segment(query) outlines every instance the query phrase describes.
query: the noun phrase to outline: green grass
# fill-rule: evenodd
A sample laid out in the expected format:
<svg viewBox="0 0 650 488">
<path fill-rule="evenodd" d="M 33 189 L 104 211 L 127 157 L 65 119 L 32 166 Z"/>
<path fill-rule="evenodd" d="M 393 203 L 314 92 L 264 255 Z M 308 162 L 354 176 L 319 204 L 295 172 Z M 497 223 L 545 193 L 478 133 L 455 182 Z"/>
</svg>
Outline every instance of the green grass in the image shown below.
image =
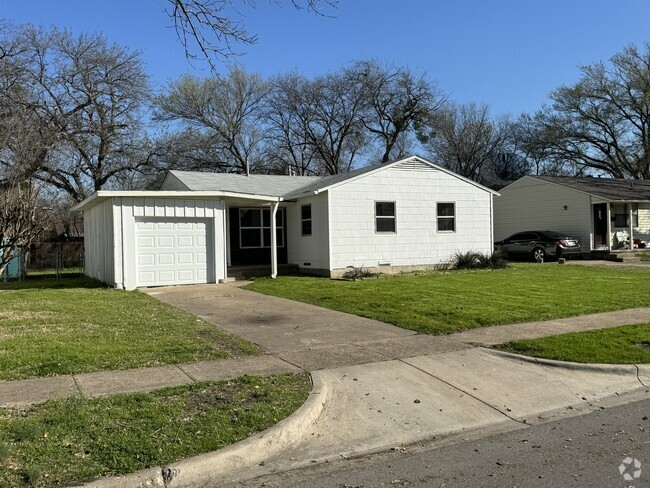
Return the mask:
<svg viewBox="0 0 650 488">
<path fill-rule="evenodd" d="M 177 460 L 224 447 L 273 425 L 293 412 L 305 401 L 311 389 L 308 375 L 285 374 L 265 378 L 253 376 L 227 382 L 197 384 L 166 389 L 147 394 L 134 394 L 90 399 L 78 396 L 49 402 L 26 409 L 0 407 L 0 486 L 7 488 L 30 486 L 47 487 L 79 482 L 101 476 L 123 474 L 154 466 L 163 466 Z"/>
<path fill-rule="evenodd" d="M 216 359 L 257 353 L 258 349 L 251 344 L 221 331 L 214 326 L 139 292 L 119 291 L 107 288 L 97 281 L 76 276 L 55 280 L 46 275 L 40 279 L 0 284 L 0 380 L 10 380 L 53 375 L 142 367 Z"/>
<path fill-rule="evenodd" d="M 279 296 L 367 317 L 425 333 L 437 334 L 492 325 L 542 320 L 629 308 L 650 306 L 650 272 L 640 267 L 596 267 L 526 264 L 521 263 L 504 270 L 432 272 L 427 274 L 400 275 L 372 280 L 350 282 L 300 276 L 288 276 L 275 279 L 256 279 L 247 289 L 267 294 Z"/>
<path fill-rule="evenodd" d="M 509 342 L 498 347 L 501 349 L 520 354 L 542 358 L 583 363 L 631 364 L 640 363 L 650 363 L 650 324 L 641 324 L 637 325 L 628 325 L 600 330 L 566 334 L 531 340 L 524 340 Z"/>
</svg>

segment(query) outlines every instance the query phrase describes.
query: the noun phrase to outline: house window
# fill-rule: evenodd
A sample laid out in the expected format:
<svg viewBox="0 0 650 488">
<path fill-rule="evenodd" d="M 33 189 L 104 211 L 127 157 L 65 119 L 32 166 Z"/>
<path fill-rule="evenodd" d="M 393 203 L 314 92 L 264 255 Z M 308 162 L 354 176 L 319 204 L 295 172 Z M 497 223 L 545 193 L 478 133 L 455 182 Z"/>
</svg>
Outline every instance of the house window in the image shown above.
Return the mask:
<svg viewBox="0 0 650 488">
<path fill-rule="evenodd" d="M 241 208 L 239 212 L 240 236 L 240 248 L 271 248 L 271 221 L 269 209 L 245 209 Z M 277 246 L 284 247 L 284 213 L 282 209 L 279 209 L 276 215 L 276 224 Z"/>
<path fill-rule="evenodd" d="M 612 219 L 614 222 L 614 227 L 622 228 L 623 227 L 629 227 L 629 208 L 628 204 L 612 204 Z M 639 225 L 638 206 L 637 202 L 632 204 L 632 211 L 633 227 L 638 227 Z"/>
<path fill-rule="evenodd" d="M 396 233 L 396 223 L 395 202 L 375 202 L 375 210 L 376 232 L 385 232 Z"/>
<path fill-rule="evenodd" d="M 301 205 L 301 236 L 312 236 L 312 209 L 310 204 L 306 205 Z"/>
<path fill-rule="evenodd" d="M 437 203 L 437 228 L 438 232 L 455 232 L 456 227 L 455 224 L 455 203 L 451 202 L 446 202 L 444 203 Z"/>
</svg>

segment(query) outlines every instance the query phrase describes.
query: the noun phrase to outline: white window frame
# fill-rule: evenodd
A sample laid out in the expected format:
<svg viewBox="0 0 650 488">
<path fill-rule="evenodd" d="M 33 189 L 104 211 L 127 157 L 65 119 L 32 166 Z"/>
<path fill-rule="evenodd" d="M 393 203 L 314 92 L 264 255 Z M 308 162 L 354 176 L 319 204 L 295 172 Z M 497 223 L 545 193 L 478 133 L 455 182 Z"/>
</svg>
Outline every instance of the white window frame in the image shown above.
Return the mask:
<svg viewBox="0 0 650 488">
<path fill-rule="evenodd" d="M 396 201 L 380 200 L 374 202 L 375 229 L 375 233 L 384 234 L 397 234 L 397 210 Z M 389 203 L 393 204 L 393 216 L 377 216 L 377 204 L 380 204 Z M 377 226 L 379 219 L 389 220 L 393 220 L 394 224 L 394 230 L 379 230 Z"/>
<path fill-rule="evenodd" d="M 240 207 L 238 212 L 239 226 L 239 249 L 258 249 L 271 248 L 271 244 L 267 245 L 264 245 L 264 230 L 271 229 L 270 222 L 270 209 L 256 207 L 246 208 Z M 242 230 L 253 230 L 255 229 L 259 229 L 261 246 L 242 246 Z M 260 212 L 260 226 L 251 227 L 247 226 L 242 226 L 242 210 L 251 211 L 256 211 Z M 277 243 L 277 247 L 281 248 L 285 247 L 284 228 L 286 217 L 286 212 L 285 214 L 282 208 L 278 209 L 278 213 L 283 212 L 282 219 L 282 225 L 278 225 L 276 220 L 276 231 L 281 230 Z M 265 210 L 269 212 L 269 226 L 264 226 L 263 216 Z"/>
<path fill-rule="evenodd" d="M 451 234 L 457 232 L 456 207 L 456 202 L 448 201 L 444 201 L 442 202 L 436 202 L 436 229 L 438 233 Z M 453 216 L 441 216 L 438 214 L 439 210 L 439 204 L 449 204 L 453 205 Z M 441 219 L 452 220 L 453 224 L 453 230 L 441 230 L 439 224 Z"/>
</svg>

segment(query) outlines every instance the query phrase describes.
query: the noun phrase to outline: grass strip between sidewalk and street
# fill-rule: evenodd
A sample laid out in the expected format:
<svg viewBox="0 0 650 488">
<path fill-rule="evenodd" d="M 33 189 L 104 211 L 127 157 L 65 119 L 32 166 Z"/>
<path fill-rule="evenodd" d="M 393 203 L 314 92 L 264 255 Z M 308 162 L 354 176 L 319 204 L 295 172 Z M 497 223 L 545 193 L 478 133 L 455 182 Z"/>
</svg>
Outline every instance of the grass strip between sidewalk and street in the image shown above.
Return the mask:
<svg viewBox="0 0 650 488">
<path fill-rule="evenodd" d="M 302 405 L 312 389 L 308 374 L 283 374 L 268 377 L 248 376 L 229 381 L 197 384 L 164 389 L 149 393 L 119 395 L 101 398 L 71 397 L 25 408 L 0 408 L 0 485 L 4 488 L 33 487 L 51 487 L 80 482 L 102 476 L 124 474 L 154 466 L 162 466 L 181 459 L 219 449 L 246 438 L 275 424 L 288 416 Z"/>
<path fill-rule="evenodd" d="M 245 288 L 249 290 L 304 302 L 378 320 L 423 333 L 437 334 L 494 325 L 544 320 L 639 307 L 650 307 L 650 271 L 640 267 L 607 267 L 516 263 L 506 270 L 491 270 L 431 272 L 388 276 L 359 281 L 346 281 L 304 276 L 281 276 L 276 279 L 259 278 Z"/>
<path fill-rule="evenodd" d="M 0 380 L 12 380 L 46 376 L 147 367 L 257 354 L 260 350 L 251 343 L 222 331 L 213 325 L 137 291 L 130 292 L 111 289 L 94 280 L 80 277 L 67 277 L 57 280 L 46 275 L 35 279 L 0 284 Z"/>
<path fill-rule="evenodd" d="M 643 324 L 628 325 L 598 330 L 564 334 L 536 339 L 514 341 L 498 346 L 499 349 L 528 356 L 549 359 L 581 363 L 623 364 L 635 364 L 650 363 L 650 323 Z"/>
</svg>

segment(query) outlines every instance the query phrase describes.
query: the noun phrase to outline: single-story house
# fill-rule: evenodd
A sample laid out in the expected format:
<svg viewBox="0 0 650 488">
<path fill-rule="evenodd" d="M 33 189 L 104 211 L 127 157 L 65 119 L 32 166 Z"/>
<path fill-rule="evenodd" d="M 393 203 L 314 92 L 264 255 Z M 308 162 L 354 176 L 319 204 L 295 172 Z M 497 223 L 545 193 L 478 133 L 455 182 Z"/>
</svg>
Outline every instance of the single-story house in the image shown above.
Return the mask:
<svg viewBox="0 0 650 488">
<path fill-rule="evenodd" d="M 118 288 L 130 288 L 191 283 L 212 283 L 226 279 L 229 270 L 237 266 L 267 265 L 272 276 L 277 274 L 278 264 L 295 264 L 301 271 L 328 276 L 338 276 L 349 266 L 392 271 L 434 266 L 449 259 L 454 252 L 472 250 L 489 252 L 493 249 L 492 212 L 495 192 L 415 155 L 389 164 L 368 167 L 344 174 L 322 177 L 259 175 L 170 171 L 158 191 L 98 191 L 74 208 L 84 212 L 85 273 Z"/>
<path fill-rule="evenodd" d="M 501 190 L 499 198 L 494 201 L 494 230 L 496 239 L 501 240 L 514 233 L 529 230 L 551 230 L 566 233 L 579 238 L 584 252 L 613 250 L 629 246 L 629 242 L 650 241 L 650 181 L 591 177 L 524 176 Z"/>
</svg>

